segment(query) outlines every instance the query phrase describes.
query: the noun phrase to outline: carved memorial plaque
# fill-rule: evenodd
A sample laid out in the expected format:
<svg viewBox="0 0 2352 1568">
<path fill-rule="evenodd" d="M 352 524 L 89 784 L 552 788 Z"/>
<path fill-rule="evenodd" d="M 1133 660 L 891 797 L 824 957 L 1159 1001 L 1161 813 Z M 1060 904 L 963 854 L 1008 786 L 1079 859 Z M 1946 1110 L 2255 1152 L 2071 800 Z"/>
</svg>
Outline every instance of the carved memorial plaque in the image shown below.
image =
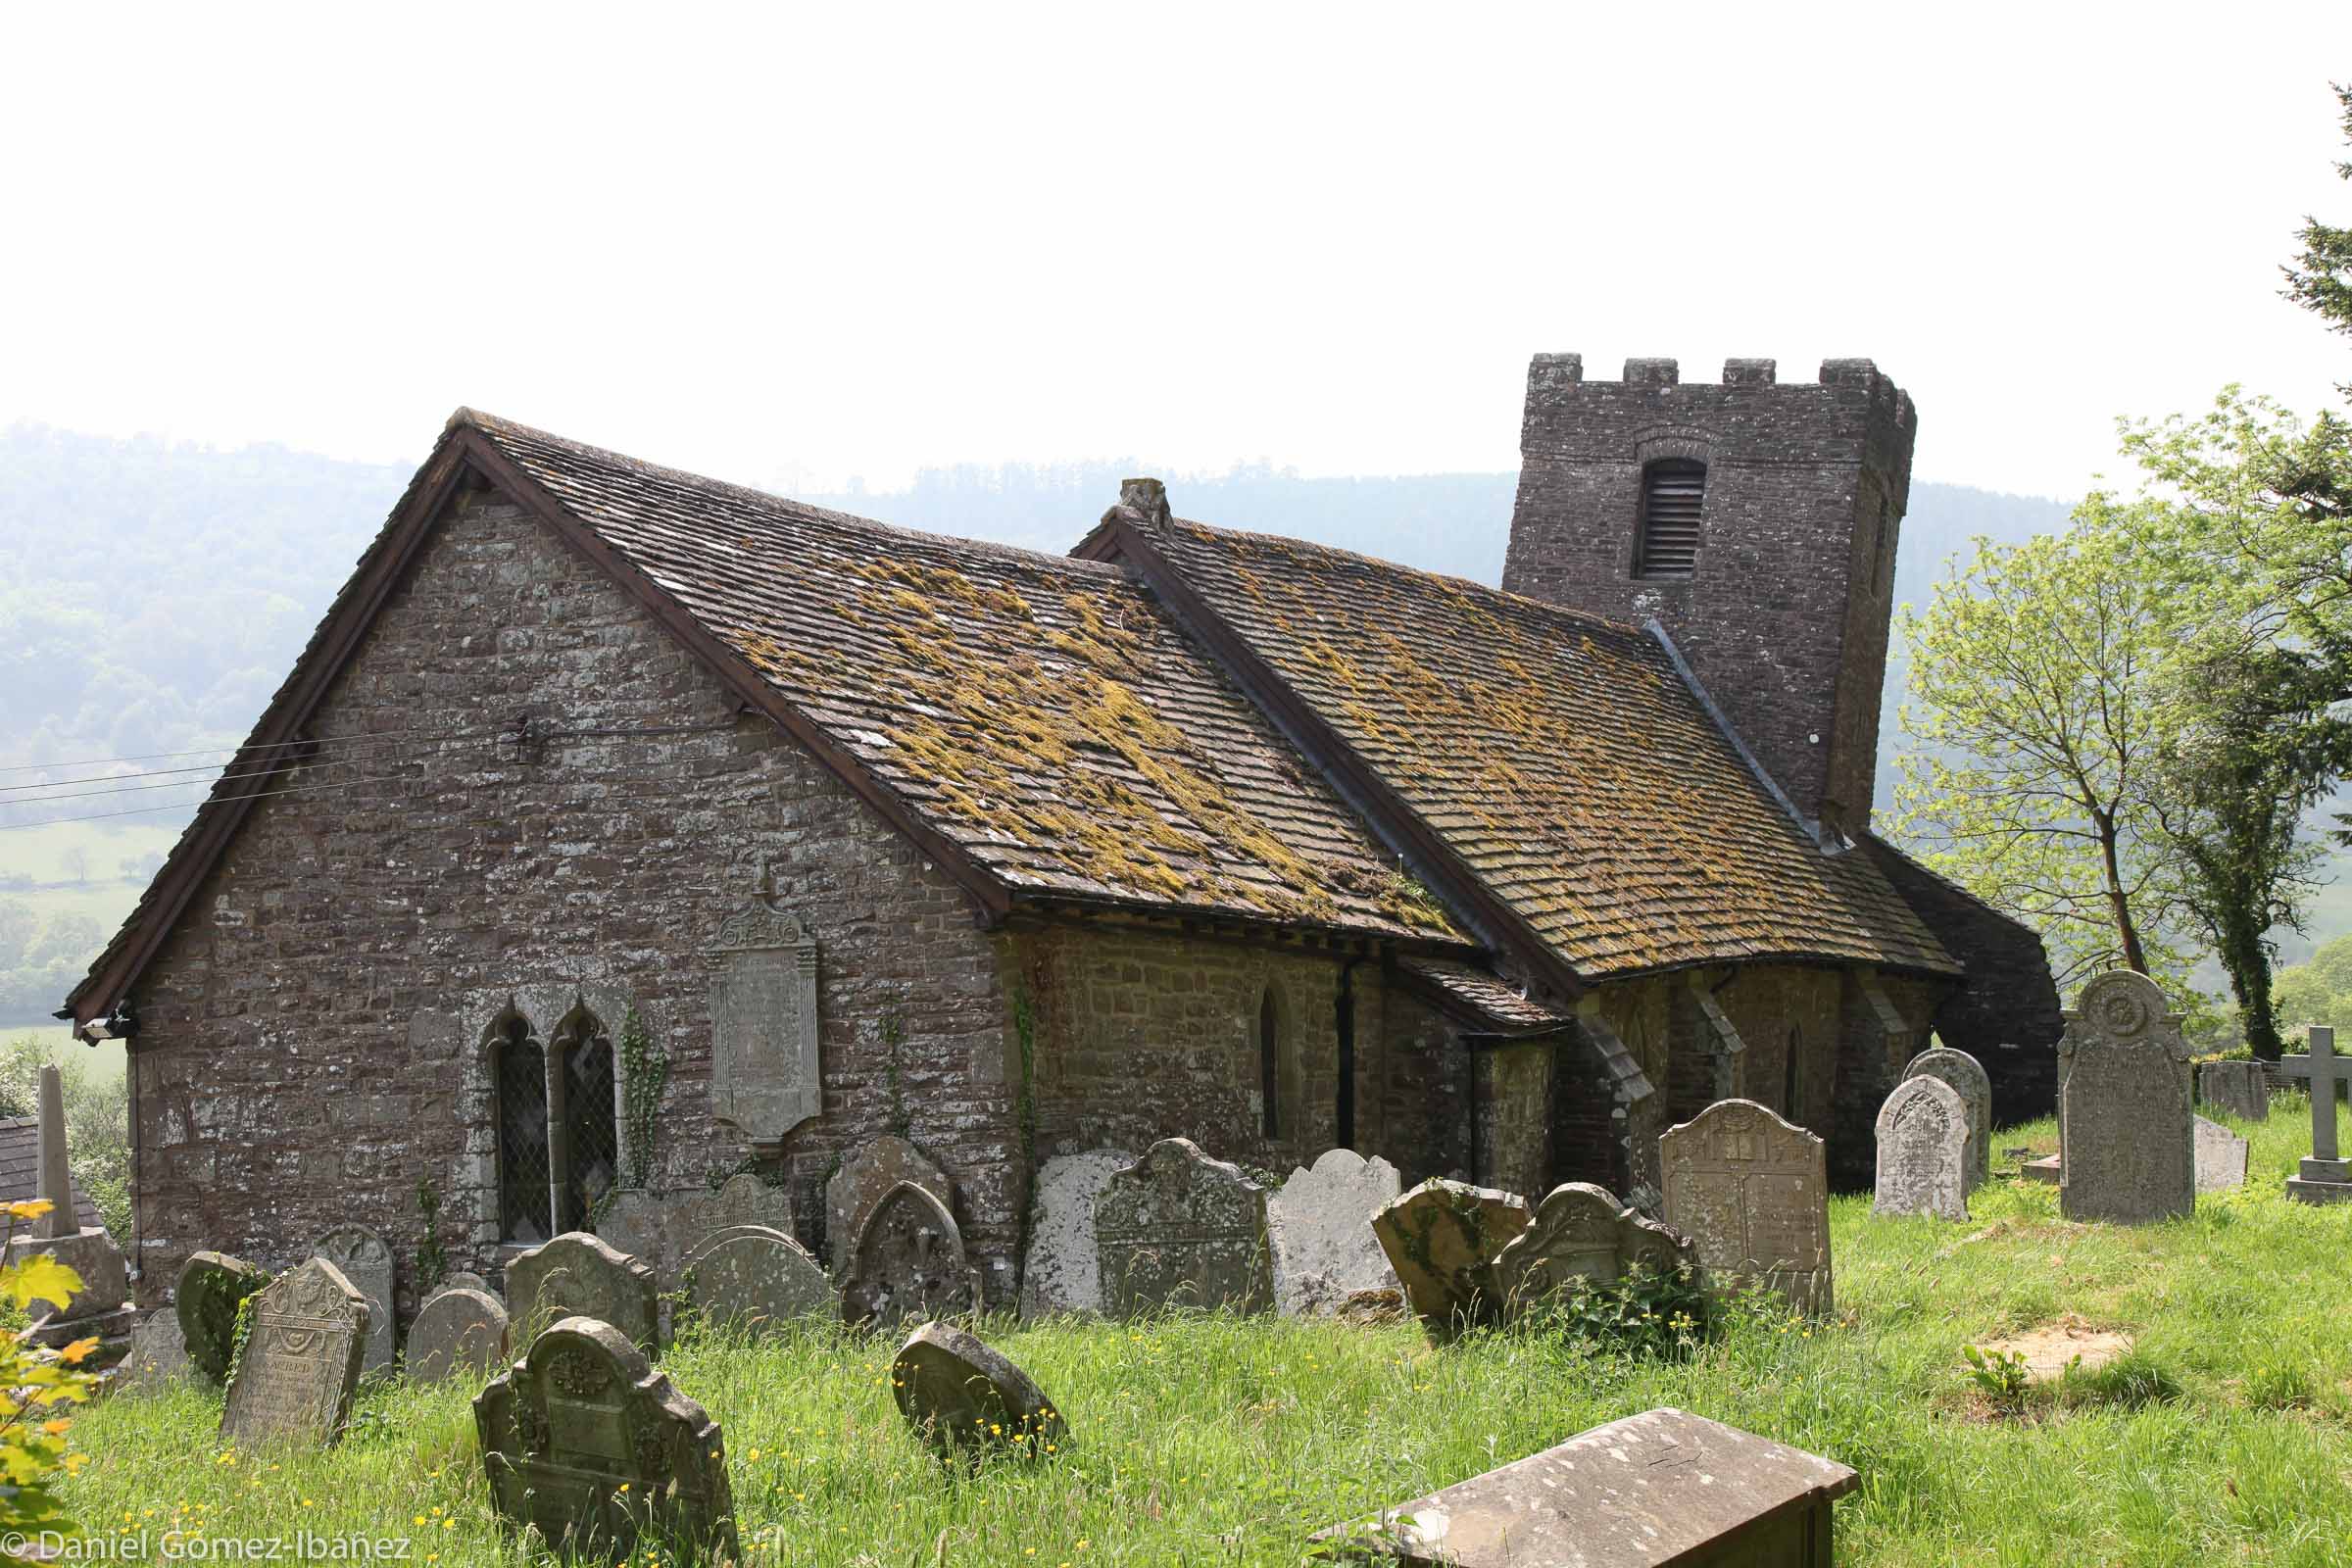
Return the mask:
<svg viewBox="0 0 2352 1568">
<path fill-rule="evenodd" d="M 366 1227 L 348 1226 L 329 1232 L 314 1245 L 314 1253 L 329 1261 L 368 1298 L 370 1314 L 369 1333 L 362 1369 L 365 1376 L 391 1369 L 394 1358 L 394 1330 L 393 1315 L 394 1266 L 392 1250 L 380 1236 Z"/>
<path fill-rule="evenodd" d="M 249 1334 L 229 1387 L 220 1432 L 225 1445 L 255 1448 L 276 1442 L 331 1443 L 343 1427 L 361 1369 L 370 1314 L 366 1297 L 329 1261 L 315 1256 L 267 1287 L 253 1299 Z"/>
<path fill-rule="evenodd" d="M 817 1000 L 817 947 L 800 919 L 759 898 L 721 925 L 712 951 L 716 960 L 710 983 L 713 1113 L 756 1144 L 774 1144 L 822 1110 Z"/>
<path fill-rule="evenodd" d="M 1776 1291 L 1805 1313 L 1827 1313 L 1833 1301 L 1825 1147 L 1821 1139 L 1753 1102 L 1734 1100 L 1715 1102 L 1691 1121 L 1670 1128 L 1660 1139 L 1666 1224 L 1691 1242 L 1700 1265 L 1714 1283 L 1742 1278 Z"/>
<path fill-rule="evenodd" d="M 969 1310 L 976 1306 L 972 1273 L 958 1227 L 945 1206 L 929 1192 L 909 1181 L 893 1187 L 873 1211 L 854 1251 L 853 1267 L 842 1293 L 842 1314 L 847 1323 L 891 1325 L 907 1318 L 936 1318 Z"/>
</svg>

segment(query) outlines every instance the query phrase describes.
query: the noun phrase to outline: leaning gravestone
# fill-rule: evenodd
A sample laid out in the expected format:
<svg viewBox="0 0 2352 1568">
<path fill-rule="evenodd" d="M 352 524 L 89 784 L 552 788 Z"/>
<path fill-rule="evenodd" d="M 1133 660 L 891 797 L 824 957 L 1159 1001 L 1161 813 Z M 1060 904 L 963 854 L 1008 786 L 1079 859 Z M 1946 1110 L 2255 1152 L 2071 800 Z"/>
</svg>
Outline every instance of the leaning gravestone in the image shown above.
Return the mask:
<svg viewBox="0 0 2352 1568">
<path fill-rule="evenodd" d="M 2192 1214 L 2195 1181 L 2189 1051 L 2159 988 L 2144 975 L 2122 970 L 2100 974 L 2082 988 L 2059 1044 L 2060 1210 L 2068 1220 L 2142 1223 Z"/>
<path fill-rule="evenodd" d="M 1370 1224 L 1373 1214 L 1400 1194 L 1398 1171 L 1382 1157 L 1367 1158 L 1348 1149 L 1333 1149 L 1318 1157 L 1311 1168 L 1299 1167 L 1266 1200 L 1268 1238 L 1272 1260 L 1274 1297 L 1280 1310 L 1292 1316 L 1333 1311 L 1358 1292 L 1398 1289 L 1398 1282 Z"/>
<path fill-rule="evenodd" d="M 944 1204 L 927 1190 L 911 1182 L 900 1182 L 872 1209 L 855 1250 L 851 1271 L 841 1295 L 841 1314 L 847 1323 L 893 1325 L 908 1317 L 936 1318 L 976 1308 L 975 1280 L 958 1228 Z"/>
<path fill-rule="evenodd" d="M 461 1270 L 444 1274 L 425 1294 L 424 1302 L 429 1303 L 433 1297 L 450 1290 L 461 1289 L 472 1290 L 500 1300 L 503 1308 L 503 1298 L 500 1292 L 491 1286 L 485 1277 L 475 1272 Z"/>
<path fill-rule="evenodd" d="M 1101 1313 L 1103 1301 L 1094 1223 L 1094 1203 L 1113 1174 L 1135 1163 L 1134 1154 L 1115 1149 L 1053 1157 L 1042 1165 L 1035 1186 L 1031 1230 L 1021 1285 L 1020 1313 L 1025 1318 L 1061 1313 Z"/>
<path fill-rule="evenodd" d="M 904 1417 L 944 1458 L 960 1453 L 975 1458 L 991 1449 L 1011 1450 L 1031 1459 L 1068 1446 L 1066 1421 L 1046 1395 L 1020 1367 L 970 1333 L 952 1325 L 934 1322 L 917 1327 L 899 1351 L 892 1368 L 894 1397 Z"/>
<path fill-rule="evenodd" d="M 1963 1097 L 1943 1078 L 1925 1074 L 1902 1080 L 1883 1102 L 1875 1124 L 1877 1168 L 1873 1214 L 1895 1216 L 1926 1214 L 1948 1220 L 1967 1219 L 1968 1163 L 1976 1137 Z"/>
<path fill-rule="evenodd" d="M 142 1320 L 132 1335 L 128 1350 L 108 1381 L 109 1392 L 162 1393 L 182 1385 L 193 1385 L 196 1377 L 174 1310 L 159 1309 Z"/>
<path fill-rule="evenodd" d="M 757 1333 L 772 1333 L 794 1318 L 832 1314 L 836 1305 L 833 1288 L 819 1264 L 787 1234 L 752 1224 L 723 1228 L 686 1255 L 681 1271 L 686 1298 L 709 1321 L 728 1324 Z"/>
<path fill-rule="evenodd" d="M 719 1424 L 653 1368 L 629 1335 L 608 1323 L 571 1315 L 536 1337 L 521 1360 L 488 1385 L 473 1402 L 477 1436 L 494 1507 L 509 1526 L 532 1526 L 568 1560 L 614 1561 L 632 1552 L 641 1529 L 710 1557 L 732 1561 L 740 1556 Z"/>
<path fill-rule="evenodd" d="M 249 1311 L 250 1329 L 230 1381 L 220 1426 L 221 1440 L 230 1446 L 257 1448 L 279 1443 L 324 1445 L 335 1441 L 345 1422 L 364 1357 L 370 1311 L 366 1298 L 331 1262 L 314 1256 L 256 1294 Z"/>
<path fill-rule="evenodd" d="M 2203 1063 L 2198 1070 L 2199 1098 L 2206 1103 L 2246 1120 L 2267 1120 L 2269 1113 L 2269 1081 L 2259 1060 L 2221 1060 Z"/>
<path fill-rule="evenodd" d="M 825 1186 L 828 1252 L 836 1272 L 847 1269 L 875 1210 L 900 1183 L 910 1183 L 924 1190 L 944 1208 L 953 1211 L 953 1188 L 942 1170 L 905 1138 L 884 1135 L 849 1158 Z"/>
<path fill-rule="evenodd" d="M 507 1266 L 508 1307 L 514 1337 L 523 1340 L 563 1317 L 588 1316 L 614 1327 L 648 1348 L 659 1345 L 659 1287 L 653 1269 L 639 1259 L 622 1254 L 592 1234 L 572 1231 L 516 1255 Z"/>
<path fill-rule="evenodd" d="M 1582 1182 L 1557 1185 L 1536 1207 L 1525 1228 L 1502 1247 L 1495 1256 L 1494 1272 L 1507 1315 L 1516 1315 L 1579 1281 L 1605 1286 L 1637 1268 L 1660 1275 L 1671 1274 L 1688 1262 L 1684 1243 L 1666 1227 L 1636 1212 L 1605 1188 Z"/>
<path fill-rule="evenodd" d="M 1969 1133 L 1966 1168 L 1968 1189 L 1973 1190 L 1989 1179 L 1992 1121 L 1992 1100 L 1988 1073 L 1972 1054 L 1939 1044 L 1914 1057 L 1904 1070 L 1905 1079 L 1922 1076 L 1940 1078 L 1958 1094 L 1965 1107 Z"/>
<path fill-rule="evenodd" d="M 1448 1340 L 1465 1327 L 1498 1320 L 1507 1298 L 1497 1268 L 1500 1253 L 1531 1222 L 1527 1201 L 1516 1195 L 1433 1177 L 1380 1208 L 1372 1217 L 1371 1226 L 1401 1285 L 1407 1302 L 1433 1336 Z"/>
<path fill-rule="evenodd" d="M 1665 1223 L 1691 1242 L 1699 1264 L 1715 1286 L 1744 1281 L 1778 1292 L 1802 1313 L 1826 1313 L 1832 1309 L 1834 1293 L 1827 1203 L 1826 1151 L 1822 1140 L 1757 1102 L 1736 1099 L 1713 1103 L 1692 1120 L 1670 1128 L 1660 1139 Z"/>
<path fill-rule="evenodd" d="M 1266 1310 L 1272 1304 L 1271 1270 L 1266 1239 L 1266 1194 L 1233 1163 L 1212 1159 L 1188 1139 L 1170 1138 L 1155 1142 L 1135 1164 L 1113 1175 L 1095 1203 L 1096 1232 L 1106 1312 L 1124 1317 L 1171 1306 L 1230 1307 L 1247 1312 Z"/>
<path fill-rule="evenodd" d="M 504 1307 L 494 1297 L 480 1291 L 461 1287 L 437 1291 L 416 1315 L 409 1332 L 406 1364 L 409 1376 L 416 1382 L 436 1382 L 455 1376 L 477 1377 L 494 1371 L 504 1364 L 510 1348 L 510 1319 Z"/>
<path fill-rule="evenodd" d="M 221 1253 L 200 1250 L 190 1255 L 177 1274 L 174 1289 L 175 1311 L 190 1361 L 212 1384 L 224 1383 L 234 1352 L 239 1304 L 270 1283 L 270 1275 L 258 1266 Z"/>
<path fill-rule="evenodd" d="M 313 1253 L 329 1261 L 368 1298 L 369 1305 L 369 1334 L 363 1364 L 363 1377 L 391 1369 L 395 1354 L 393 1314 L 394 1265 L 391 1249 L 377 1233 L 364 1227 L 350 1226 L 328 1232 L 314 1245 Z"/>
<path fill-rule="evenodd" d="M 2193 1129 L 2196 1191 L 2201 1194 L 2242 1188 L 2246 1182 L 2250 1146 L 2247 1140 L 2236 1135 L 2221 1124 L 2200 1116 L 2194 1118 Z"/>
</svg>

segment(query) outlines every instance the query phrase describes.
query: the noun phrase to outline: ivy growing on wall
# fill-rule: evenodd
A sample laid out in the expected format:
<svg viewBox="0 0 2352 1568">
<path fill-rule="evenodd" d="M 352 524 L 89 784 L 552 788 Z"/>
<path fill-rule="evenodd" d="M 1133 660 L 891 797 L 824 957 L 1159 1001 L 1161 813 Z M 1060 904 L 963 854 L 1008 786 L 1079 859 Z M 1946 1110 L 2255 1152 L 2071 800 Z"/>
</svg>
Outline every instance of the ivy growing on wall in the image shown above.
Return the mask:
<svg viewBox="0 0 2352 1568">
<path fill-rule="evenodd" d="M 654 1042 L 637 1008 L 632 1004 L 625 1013 L 620 1034 L 623 1114 L 626 1129 L 628 1187 L 646 1188 L 654 1168 L 661 1102 L 670 1069 L 669 1057 Z"/>
</svg>

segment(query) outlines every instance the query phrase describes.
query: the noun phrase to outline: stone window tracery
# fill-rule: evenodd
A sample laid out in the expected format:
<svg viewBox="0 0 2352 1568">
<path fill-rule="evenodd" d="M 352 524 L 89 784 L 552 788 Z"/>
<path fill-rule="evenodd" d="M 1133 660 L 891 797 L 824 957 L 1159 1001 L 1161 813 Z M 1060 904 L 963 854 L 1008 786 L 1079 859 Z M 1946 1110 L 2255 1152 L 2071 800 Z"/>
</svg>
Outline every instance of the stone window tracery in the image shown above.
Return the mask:
<svg viewBox="0 0 2352 1568">
<path fill-rule="evenodd" d="M 601 1200 L 617 1184 L 619 1169 L 616 1058 L 610 1033 L 596 1014 L 583 1004 L 574 1006 L 544 1045 L 527 1019 L 511 1006 L 489 1029 L 501 1241 L 530 1247 L 564 1231 L 588 1229 Z"/>
</svg>

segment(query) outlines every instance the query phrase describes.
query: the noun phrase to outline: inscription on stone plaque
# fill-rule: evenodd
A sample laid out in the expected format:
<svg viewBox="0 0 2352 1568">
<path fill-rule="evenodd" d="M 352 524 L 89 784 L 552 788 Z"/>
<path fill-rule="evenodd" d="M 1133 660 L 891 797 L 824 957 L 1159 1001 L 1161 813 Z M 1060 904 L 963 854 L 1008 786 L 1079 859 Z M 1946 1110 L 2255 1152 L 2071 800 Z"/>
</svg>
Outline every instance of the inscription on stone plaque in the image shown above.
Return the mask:
<svg viewBox="0 0 2352 1568">
<path fill-rule="evenodd" d="M 328 1261 L 315 1256 L 260 1292 L 252 1303 L 250 1332 L 228 1390 L 220 1430 L 224 1443 L 256 1447 L 275 1442 L 329 1443 L 341 1432 L 360 1372 L 370 1314 L 367 1298 Z"/>
<path fill-rule="evenodd" d="M 720 926 L 712 951 L 716 962 L 710 981 L 713 1113 L 756 1144 L 774 1144 L 822 1110 L 818 1035 L 816 944 L 799 918 L 757 898 Z"/>
<path fill-rule="evenodd" d="M 1716 1102 L 1692 1120 L 1670 1129 L 1661 1138 L 1666 1224 L 1692 1242 L 1702 1268 L 1715 1280 L 1744 1279 L 1777 1291 L 1802 1311 L 1822 1313 L 1833 1307 L 1825 1148 L 1821 1140 L 1751 1101 L 1734 1100 Z"/>
</svg>

